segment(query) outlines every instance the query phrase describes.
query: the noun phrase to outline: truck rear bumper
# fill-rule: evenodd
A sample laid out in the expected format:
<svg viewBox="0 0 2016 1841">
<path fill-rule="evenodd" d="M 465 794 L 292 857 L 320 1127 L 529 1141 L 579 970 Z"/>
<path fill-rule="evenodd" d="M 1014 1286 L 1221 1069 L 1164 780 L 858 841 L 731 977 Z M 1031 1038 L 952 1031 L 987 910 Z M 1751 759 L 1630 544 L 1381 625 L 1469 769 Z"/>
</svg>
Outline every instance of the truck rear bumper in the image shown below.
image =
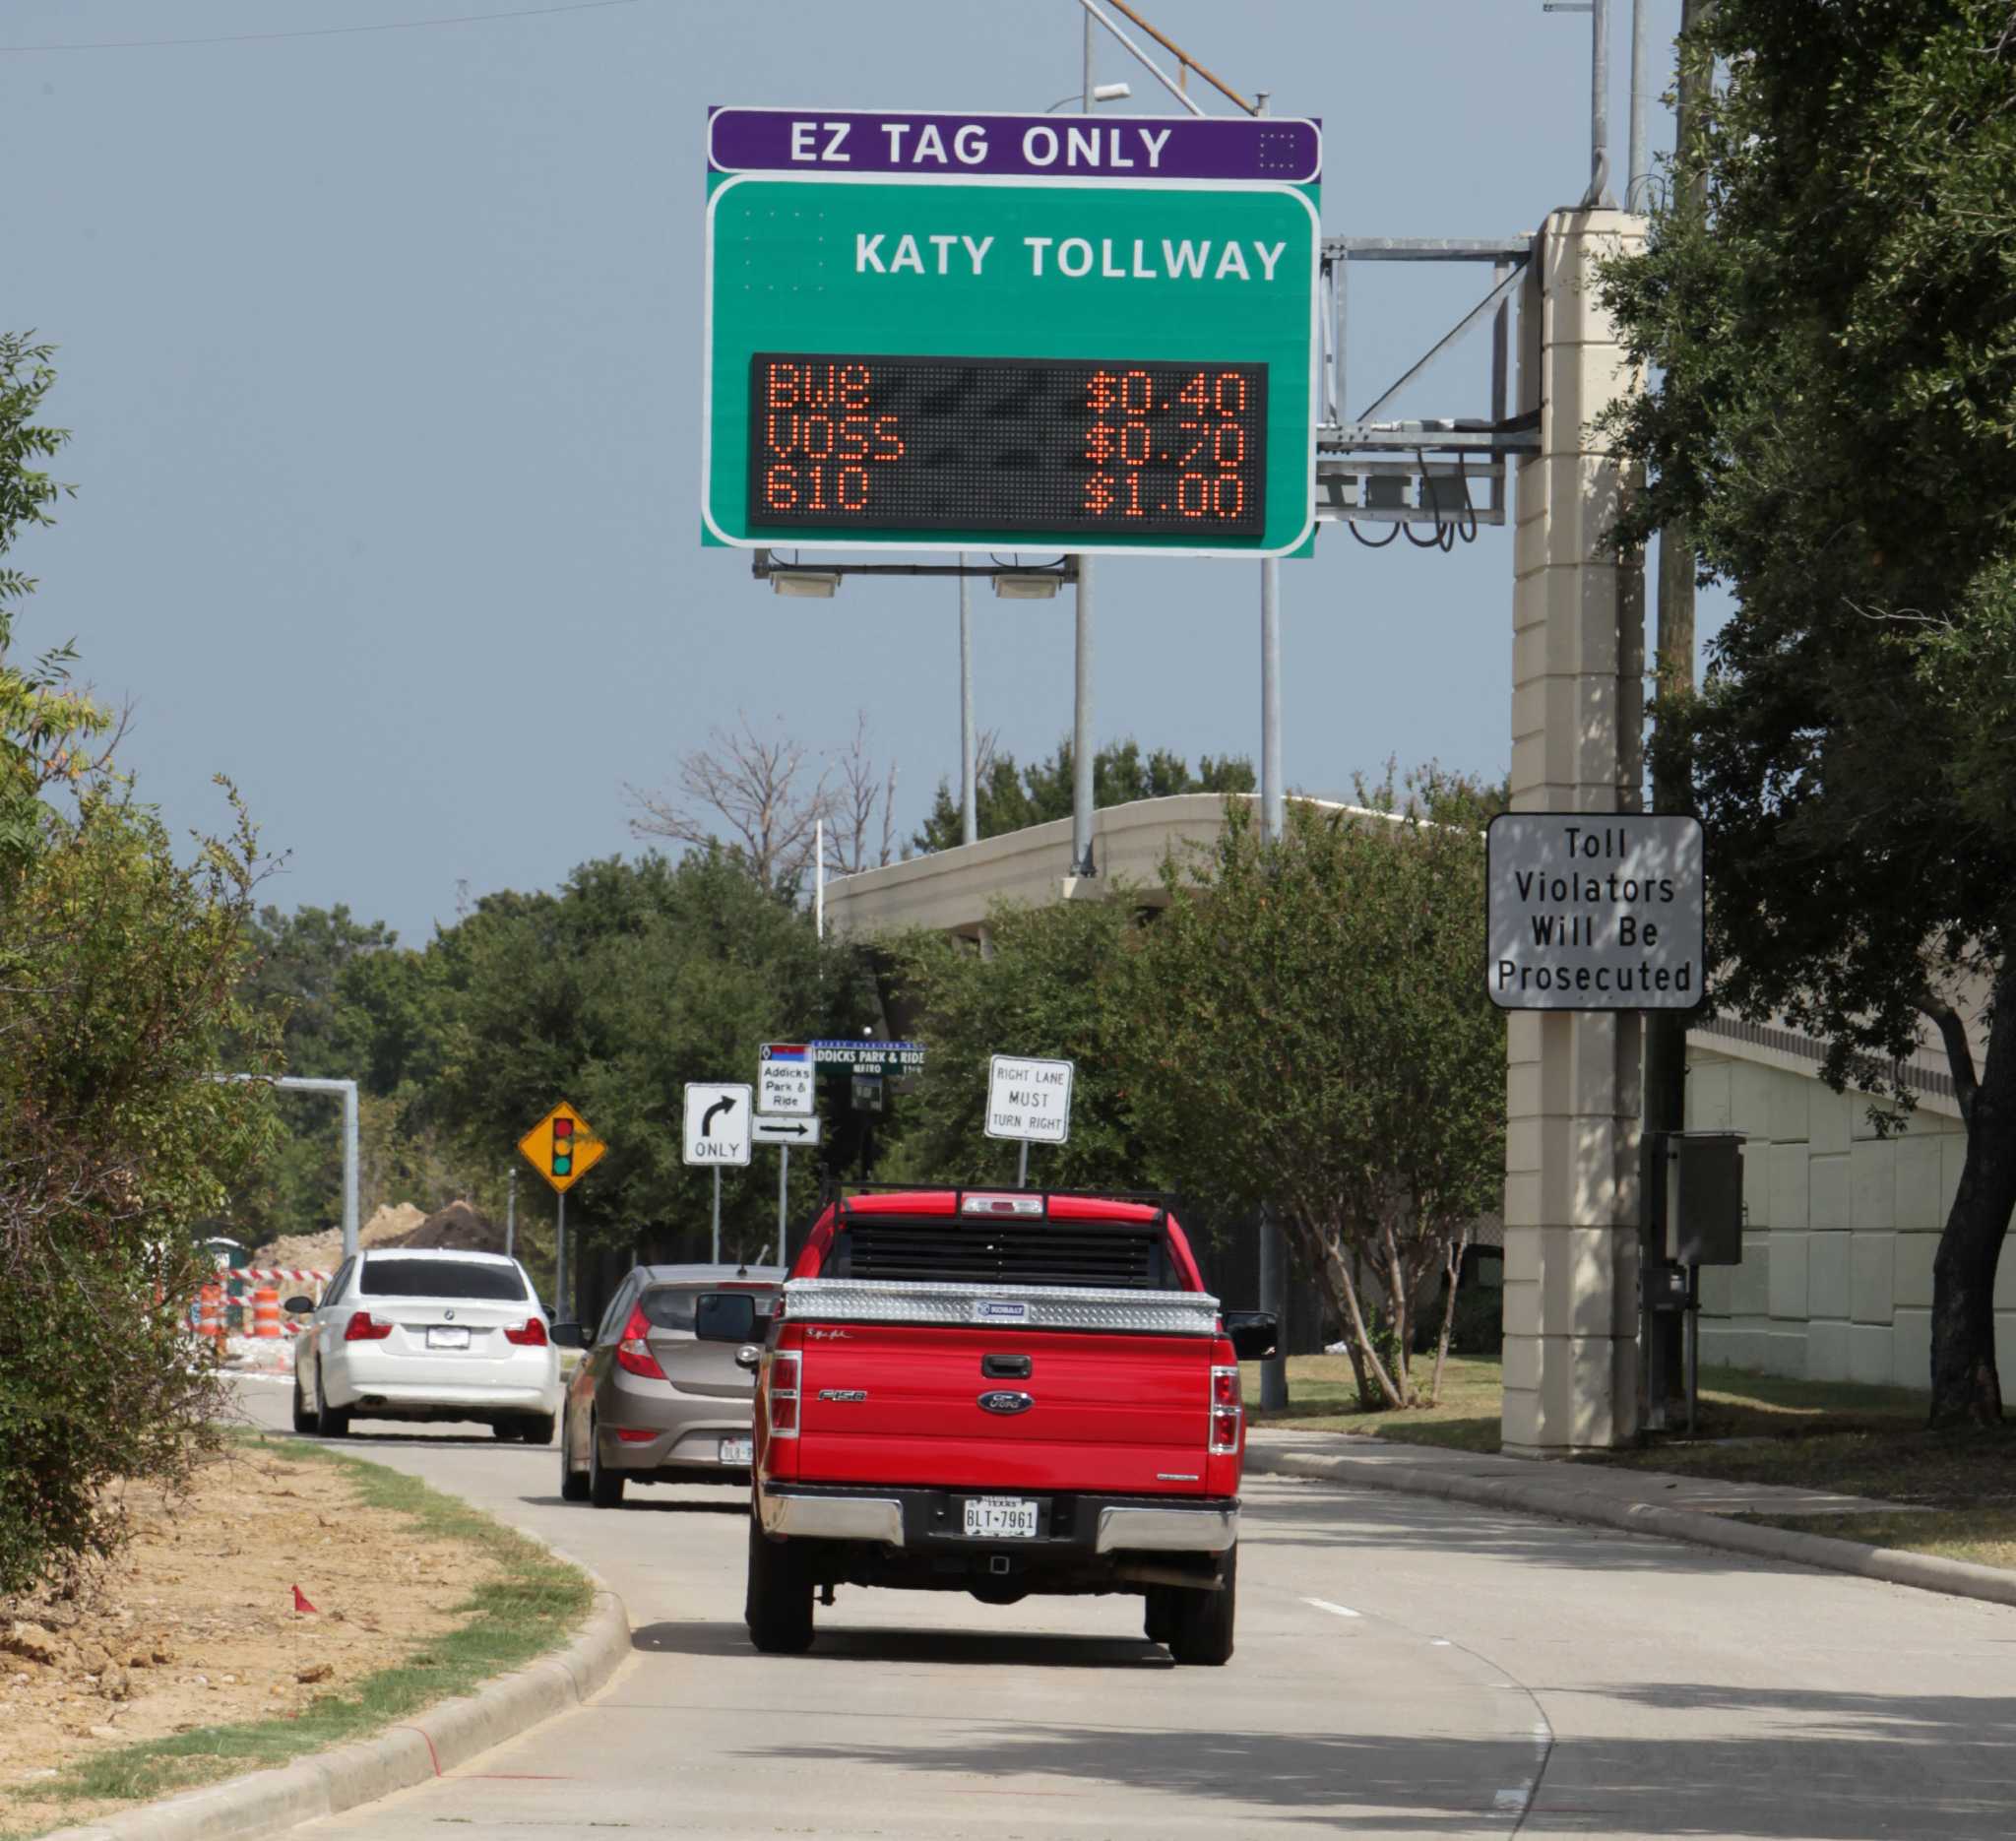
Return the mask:
<svg viewBox="0 0 2016 1841">
<path fill-rule="evenodd" d="M 1236 1545 L 1239 1516 L 1238 1498 L 1166 1499 L 1069 1494 L 1036 1495 L 1041 1514 L 1037 1538 L 1013 1541 L 965 1536 L 957 1508 L 966 1498 L 986 1493 L 1033 1493 L 927 1488 L 879 1489 L 827 1485 L 760 1484 L 757 1490 L 758 1512 L 767 1534 L 797 1539 L 875 1543 L 890 1547 L 979 1553 L 1013 1551 L 1031 1557 L 1130 1553 L 1223 1554 Z"/>
</svg>

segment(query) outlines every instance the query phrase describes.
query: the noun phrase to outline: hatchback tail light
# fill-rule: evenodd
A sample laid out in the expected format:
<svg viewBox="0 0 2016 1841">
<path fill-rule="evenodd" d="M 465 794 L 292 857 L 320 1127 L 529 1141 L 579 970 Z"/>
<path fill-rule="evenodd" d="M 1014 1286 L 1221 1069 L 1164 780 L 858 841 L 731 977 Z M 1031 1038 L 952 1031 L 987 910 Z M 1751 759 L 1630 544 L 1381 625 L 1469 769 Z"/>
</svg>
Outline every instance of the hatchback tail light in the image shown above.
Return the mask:
<svg viewBox="0 0 2016 1841">
<path fill-rule="evenodd" d="M 503 1333 L 508 1342 L 518 1346 L 540 1347 L 548 1346 L 549 1338 L 542 1317 L 530 1317 L 521 1328 L 506 1328 Z"/>
<path fill-rule="evenodd" d="M 650 1322 L 639 1304 L 633 1307 L 616 1347 L 615 1358 L 618 1366 L 634 1375 L 661 1380 L 666 1379 L 663 1370 L 650 1350 L 648 1341 Z"/>
<path fill-rule="evenodd" d="M 1210 1413 L 1211 1417 L 1209 1450 L 1212 1455 L 1235 1454 L 1239 1451 L 1243 1411 L 1239 1368 L 1235 1365 L 1215 1365 L 1211 1371 Z"/>
<path fill-rule="evenodd" d="M 769 1429 L 772 1437 L 797 1437 L 799 1430 L 799 1390 L 800 1357 L 796 1352 L 779 1351 L 772 1355 L 766 1398 Z"/>
<path fill-rule="evenodd" d="M 389 1337 L 394 1326 L 391 1322 L 377 1320 L 368 1311 L 357 1310 L 350 1315 L 345 1330 L 344 1339 L 346 1343 L 369 1340 L 379 1340 Z"/>
</svg>

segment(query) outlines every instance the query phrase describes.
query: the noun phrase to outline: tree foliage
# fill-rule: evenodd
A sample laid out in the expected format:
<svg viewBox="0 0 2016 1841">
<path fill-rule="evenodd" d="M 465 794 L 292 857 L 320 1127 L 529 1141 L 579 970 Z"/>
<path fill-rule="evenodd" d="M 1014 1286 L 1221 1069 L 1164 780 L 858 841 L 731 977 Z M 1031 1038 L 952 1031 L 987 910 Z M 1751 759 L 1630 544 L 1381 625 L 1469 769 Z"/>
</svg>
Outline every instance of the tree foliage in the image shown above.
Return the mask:
<svg viewBox="0 0 2016 1841">
<path fill-rule="evenodd" d="M 981 840 L 1073 815 L 1073 748 L 1067 736 L 1048 759 L 1018 766 L 1014 756 L 984 744 L 979 752 L 976 789 L 976 830 Z M 1241 793 L 1255 790 L 1253 765 L 1245 757 L 1202 757 L 1194 775 L 1184 758 L 1163 748 L 1146 753 L 1131 739 L 1097 750 L 1094 763 L 1094 802 L 1097 809 L 1147 798 L 1196 793 Z M 921 853 L 958 847 L 964 837 L 958 791 L 947 779 L 940 779 L 930 811 L 912 843 Z"/>
<path fill-rule="evenodd" d="M 2000 1417 L 1991 1308 L 1996 1265 L 2016 1189 L 2016 14 L 2007 0 L 1720 0 L 1688 54 L 1726 60 L 1729 73 L 1680 167 L 1705 179 L 1706 210 L 1658 210 L 1644 254 L 1608 265 L 1603 287 L 1634 356 L 1657 369 L 1657 386 L 1612 414 L 1610 431 L 1649 479 L 1615 535 L 1628 545 L 1670 525 L 1690 531 L 1704 579 L 1732 585 L 1738 609 L 1716 639 L 1699 700 L 1661 708 L 1668 744 L 1690 749 L 1716 878 L 1711 914 L 1720 1004 L 1757 1019 L 1776 1015 L 1830 1043 L 1826 1077 L 1874 1089 L 1916 1047 L 1922 1017 L 1940 1025 L 1970 1127 L 1966 1171 L 1937 1255 L 1931 1370 L 1934 1420 Z M 1988 992 L 1985 1066 L 1976 1070 L 1957 1009 Z"/>
<path fill-rule="evenodd" d="M 1070 903 L 1038 909 L 1002 906 L 989 917 L 987 955 L 938 933 L 917 930 L 892 943 L 892 984 L 900 1001 L 920 1013 L 927 1051 L 924 1073 L 903 1101 L 906 1126 L 883 1172 L 894 1178 L 1011 1183 L 1017 1171 L 1018 1145 L 983 1135 L 990 1060 L 995 1053 L 1072 1059 L 1075 1065 L 1070 1139 L 1062 1146 L 1031 1146 L 1030 1181 L 1059 1188 L 1138 1188 L 1153 1185 L 1153 1169 L 1137 1122 L 1132 1067 L 1132 1021 L 1124 976 L 1137 931 L 1131 907 L 1117 900 Z"/>
<path fill-rule="evenodd" d="M 205 1080 L 233 1037 L 270 1069 L 273 1051 L 235 997 L 258 870 L 255 835 L 240 808 L 228 836 L 201 840 L 180 861 L 161 823 L 112 772 L 97 741 L 114 728 L 110 716 L 67 684 L 62 648 L 24 668 L 9 656 L 14 621 L 32 581 L 10 567 L 0 569 L 0 791 L 6 838 L 0 853 L 0 1595 L 18 1591 L 110 1545 L 120 1526 L 108 1484 L 136 1475 L 174 1485 L 208 1441 L 216 1375 L 191 1350 L 181 1314 L 197 1278 L 193 1229 L 267 1143 L 271 1103 L 260 1090 Z M 53 381 L 46 349 L 0 337 L 0 559 L 27 526 L 45 524 L 58 489 L 32 463 L 55 454 L 64 435 L 32 420 Z"/>
<path fill-rule="evenodd" d="M 1228 802 L 1225 831 L 1202 861 L 1166 868 L 1170 904 L 1149 931 L 1131 981 L 1135 1080 L 1156 1099 L 1148 1111 L 1157 1158 L 1186 1190 L 1280 1214 L 1304 1272 L 1326 1292 L 1346 1329 L 1362 1389 L 1398 1407 L 1437 1397 L 1462 1251 L 1475 1219 L 1498 1206 L 1504 1155 L 1504 1024 L 1482 991 L 1484 858 L 1481 794 L 1466 783 L 1429 777 L 1403 807 L 1392 780 L 1359 795 L 1380 817 L 1291 802 L 1281 842 L 1263 841 L 1244 802 Z M 1432 1379 L 1419 1389 L 1411 1372 L 1416 1308 L 1440 1274 L 1447 1280 Z M 1366 1280 L 1382 1301 L 1390 1339 L 1375 1334 Z"/>
</svg>

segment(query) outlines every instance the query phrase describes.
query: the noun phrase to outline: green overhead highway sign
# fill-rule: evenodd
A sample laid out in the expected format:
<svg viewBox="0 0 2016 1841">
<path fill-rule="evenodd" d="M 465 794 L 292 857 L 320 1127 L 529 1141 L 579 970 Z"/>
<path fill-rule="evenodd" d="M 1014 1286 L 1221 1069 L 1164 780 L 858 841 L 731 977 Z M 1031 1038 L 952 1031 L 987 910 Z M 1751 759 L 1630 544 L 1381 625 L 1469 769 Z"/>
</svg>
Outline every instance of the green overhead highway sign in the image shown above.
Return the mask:
<svg viewBox="0 0 2016 1841">
<path fill-rule="evenodd" d="M 1093 129 L 1019 117 L 858 116 L 836 143 L 836 119 L 795 135 L 785 111 L 717 111 L 707 221 L 704 520 L 707 540 L 743 546 L 1045 549 L 1233 555 L 1288 554 L 1313 530 L 1313 432 L 1320 235 L 1315 184 L 1267 174 L 1314 172 L 1313 124 L 1136 119 Z M 938 159 L 907 163 L 934 121 Z M 724 160 L 740 133 L 748 158 Z"/>
</svg>

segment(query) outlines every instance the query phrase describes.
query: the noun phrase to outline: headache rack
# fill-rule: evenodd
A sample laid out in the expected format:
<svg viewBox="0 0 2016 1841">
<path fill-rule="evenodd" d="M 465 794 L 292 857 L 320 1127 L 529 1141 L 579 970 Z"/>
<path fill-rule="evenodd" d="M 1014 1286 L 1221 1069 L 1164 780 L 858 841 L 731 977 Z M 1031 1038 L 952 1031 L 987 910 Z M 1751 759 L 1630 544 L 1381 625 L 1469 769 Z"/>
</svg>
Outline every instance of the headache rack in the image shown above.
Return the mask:
<svg viewBox="0 0 2016 1841">
<path fill-rule="evenodd" d="M 965 1325 L 1001 1330 L 1045 1330 L 1213 1337 L 1219 1333 L 1220 1303 L 1215 1297 L 1197 1293 L 1148 1293 L 1101 1288 L 989 1286 L 949 1283 L 879 1283 L 822 1278 L 788 1281 L 784 1290 L 788 1322 Z"/>
<path fill-rule="evenodd" d="M 1063 1191 L 881 1184 L 835 1197 L 835 1242 L 822 1270 L 824 1278 L 871 1284 L 1041 1287 L 1153 1292 L 1182 1291 L 1183 1279 L 1169 1253 L 1166 1232 L 1168 1210 L 1165 1196 Z M 1054 1219 L 1049 1204 L 1059 1197 L 1143 1204 L 1154 1211 L 1145 1219 Z M 942 1216 L 875 1211 L 877 1193 L 945 1193 L 951 1200 L 950 1212 Z M 976 1208 L 1011 1205 L 1028 1213 L 976 1213 Z"/>
</svg>

